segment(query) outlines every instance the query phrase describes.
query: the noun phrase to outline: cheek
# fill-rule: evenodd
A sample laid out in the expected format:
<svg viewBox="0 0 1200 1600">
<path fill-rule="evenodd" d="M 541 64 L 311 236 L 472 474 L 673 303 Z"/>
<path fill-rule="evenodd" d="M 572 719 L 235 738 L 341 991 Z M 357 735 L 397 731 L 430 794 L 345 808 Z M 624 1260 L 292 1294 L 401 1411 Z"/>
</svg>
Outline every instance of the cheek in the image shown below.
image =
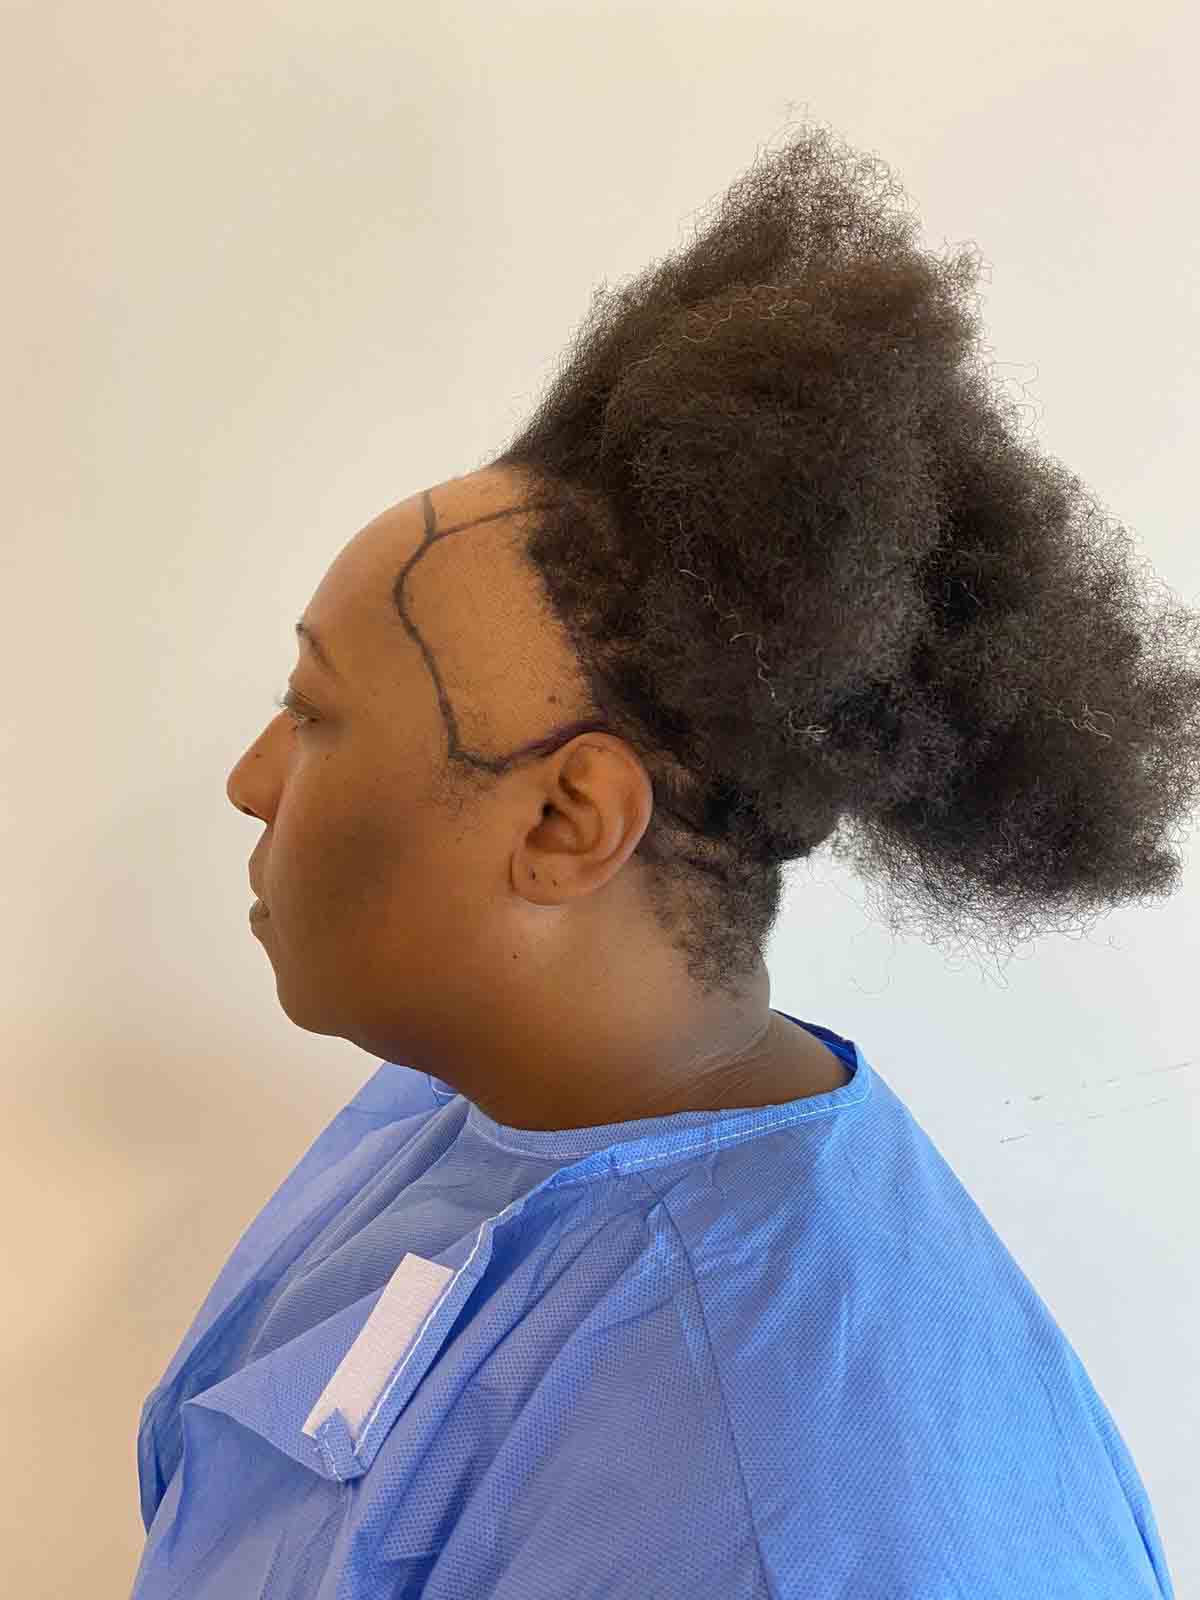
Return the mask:
<svg viewBox="0 0 1200 1600">
<path fill-rule="evenodd" d="M 368 825 L 346 809 L 346 794 L 318 770 L 294 771 L 282 793 L 270 839 L 264 850 L 267 904 L 297 932 L 302 928 L 317 937 L 323 919 L 335 927 L 343 922 L 348 908 L 358 903 L 364 885 L 370 885 L 377 824 Z"/>
<path fill-rule="evenodd" d="M 347 905 L 359 907 L 363 914 L 376 916 L 390 914 L 393 904 L 403 905 L 410 894 L 422 892 L 422 886 L 436 870 L 436 851 L 412 820 L 398 809 L 389 813 L 387 796 L 380 794 L 375 805 L 341 813 L 335 820 L 326 818 L 322 828 L 323 841 L 319 871 L 322 881 L 337 885 Z"/>
</svg>

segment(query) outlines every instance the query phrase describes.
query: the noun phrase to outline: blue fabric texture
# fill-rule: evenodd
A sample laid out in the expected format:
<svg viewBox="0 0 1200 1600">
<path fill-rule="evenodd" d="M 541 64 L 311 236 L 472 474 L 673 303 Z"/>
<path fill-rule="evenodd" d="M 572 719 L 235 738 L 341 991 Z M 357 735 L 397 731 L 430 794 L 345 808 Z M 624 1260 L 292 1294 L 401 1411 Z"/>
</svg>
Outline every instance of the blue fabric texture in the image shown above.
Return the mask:
<svg viewBox="0 0 1200 1600">
<path fill-rule="evenodd" d="M 500 1125 L 438 1078 L 385 1062 L 318 1138 L 239 1240 L 141 1414 L 137 1450 L 145 1542 L 131 1600 L 769 1600 L 1175 1600 L 1153 1513 L 1130 1453 L 1065 1334 L 930 1139 L 853 1041 L 794 1017 L 852 1070 L 844 1087 L 789 1103 L 539 1133 Z M 321 1414 L 321 1398 L 357 1360 L 370 1389 L 361 1414 L 347 1403 Z"/>
</svg>

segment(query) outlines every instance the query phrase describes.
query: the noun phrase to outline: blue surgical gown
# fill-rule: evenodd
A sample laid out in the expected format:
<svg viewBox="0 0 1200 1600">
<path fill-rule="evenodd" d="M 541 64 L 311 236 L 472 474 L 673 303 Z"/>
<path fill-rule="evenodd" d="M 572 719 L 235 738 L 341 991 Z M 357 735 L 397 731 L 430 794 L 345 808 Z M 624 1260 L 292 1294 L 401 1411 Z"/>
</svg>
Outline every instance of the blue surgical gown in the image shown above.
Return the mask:
<svg viewBox="0 0 1200 1600">
<path fill-rule="evenodd" d="M 502 1126 L 435 1076 L 385 1062 L 328 1126 L 241 1237 L 141 1413 L 137 1445 L 142 1517 L 147 1533 L 132 1600 L 772 1600 L 1161 1600 L 1174 1594 L 1153 1513 L 1130 1452 L 1066 1336 L 936 1147 L 854 1042 L 804 1022 L 853 1072 L 844 1087 L 781 1105 L 679 1114 L 557 1132 Z"/>
</svg>

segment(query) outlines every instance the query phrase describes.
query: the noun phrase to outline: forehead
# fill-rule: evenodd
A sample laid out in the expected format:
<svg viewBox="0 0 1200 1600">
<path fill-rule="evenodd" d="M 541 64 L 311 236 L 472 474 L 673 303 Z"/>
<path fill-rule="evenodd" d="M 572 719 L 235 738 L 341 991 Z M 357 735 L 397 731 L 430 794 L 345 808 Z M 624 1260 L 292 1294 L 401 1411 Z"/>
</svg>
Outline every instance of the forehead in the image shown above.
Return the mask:
<svg viewBox="0 0 1200 1600">
<path fill-rule="evenodd" d="M 400 500 L 376 516 L 345 544 L 320 582 L 304 616 L 324 636 L 366 629 L 393 629 L 399 624 L 392 595 L 396 579 L 412 563 L 404 588 L 406 599 L 429 598 L 433 579 L 452 568 L 467 581 L 470 570 L 486 563 L 495 571 L 497 552 L 521 536 L 524 518 L 508 516 L 531 498 L 526 480 L 504 469 L 486 468 L 463 477 L 454 478 Z"/>
<path fill-rule="evenodd" d="M 531 474 L 487 469 L 399 500 L 367 524 L 339 553 L 307 608 L 305 620 L 323 635 L 344 676 L 350 702 L 381 712 L 383 724 L 417 738 L 426 706 L 438 740 L 445 738 L 444 717 L 450 707 L 459 741 L 470 749 L 512 750 L 562 723 L 566 703 L 586 701 L 588 683 L 565 626 L 553 611 L 540 574 L 526 561 L 524 548 L 537 514 L 539 488 Z M 398 694 L 410 716 L 393 718 Z"/>
<path fill-rule="evenodd" d="M 475 747 L 489 735 L 513 746 L 529 737 L 528 727 L 554 714 L 561 698 L 584 692 L 568 635 L 549 611 L 541 582 L 522 557 L 537 497 L 530 481 L 489 470 L 449 481 L 395 503 L 365 526 L 340 552 L 307 607 L 304 619 L 323 637 L 342 673 L 349 698 L 390 712 L 395 692 L 403 693 L 407 705 L 426 683 L 434 706 L 443 692 L 454 707 L 461 737 Z"/>
</svg>

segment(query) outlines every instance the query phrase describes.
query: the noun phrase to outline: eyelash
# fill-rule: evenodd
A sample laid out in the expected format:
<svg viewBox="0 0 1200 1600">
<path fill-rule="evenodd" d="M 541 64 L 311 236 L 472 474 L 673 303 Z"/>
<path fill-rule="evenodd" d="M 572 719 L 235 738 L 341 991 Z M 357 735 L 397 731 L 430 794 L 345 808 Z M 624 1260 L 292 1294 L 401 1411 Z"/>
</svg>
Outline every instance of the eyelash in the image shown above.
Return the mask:
<svg viewBox="0 0 1200 1600">
<path fill-rule="evenodd" d="M 293 726 L 296 732 L 303 725 L 314 723 L 317 719 L 297 707 L 294 691 L 289 689 L 285 694 L 277 695 L 273 703 L 277 708 L 286 712 L 293 720 Z"/>
</svg>

